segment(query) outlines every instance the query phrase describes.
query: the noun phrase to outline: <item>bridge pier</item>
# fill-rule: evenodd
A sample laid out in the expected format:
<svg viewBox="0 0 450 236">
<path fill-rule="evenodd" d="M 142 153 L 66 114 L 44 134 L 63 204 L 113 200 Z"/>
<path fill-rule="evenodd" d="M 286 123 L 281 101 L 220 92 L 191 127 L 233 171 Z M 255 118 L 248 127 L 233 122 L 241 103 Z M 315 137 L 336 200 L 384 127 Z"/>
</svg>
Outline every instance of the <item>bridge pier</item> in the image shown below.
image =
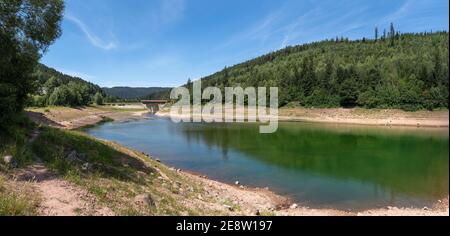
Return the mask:
<svg viewBox="0 0 450 236">
<path fill-rule="evenodd" d="M 164 100 L 144 100 L 142 101 L 141 101 L 150 111 L 153 114 L 155 114 L 168 102 Z"/>
<path fill-rule="evenodd" d="M 149 109 L 152 114 L 156 114 L 160 109 L 161 108 L 159 104 L 145 104 L 148 109 Z"/>
</svg>

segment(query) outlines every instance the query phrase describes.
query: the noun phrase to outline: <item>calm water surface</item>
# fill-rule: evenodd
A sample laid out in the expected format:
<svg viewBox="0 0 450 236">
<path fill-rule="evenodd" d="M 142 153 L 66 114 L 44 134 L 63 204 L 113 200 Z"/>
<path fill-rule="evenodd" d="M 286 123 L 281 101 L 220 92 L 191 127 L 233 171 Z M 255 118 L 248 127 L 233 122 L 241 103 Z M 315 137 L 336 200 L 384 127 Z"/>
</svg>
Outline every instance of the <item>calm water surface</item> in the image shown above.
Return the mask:
<svg viewBox="0 0 450 236">
<path fill-rule="evenodd" d="M 109 123 L 86 130 L 90 134 L 97 137 L 114 141 L 149 154 L 170 166 L 200 173 L 214 179 L 232 184 L 238 180 L 244 185 L 256 187 L 267 187 L 280 194 L 290 197 L 299 203 L 318 208 L 331 207 L 341 209 L 359 210 L 387 206 L 428 206 L 438 200 L 448 196 L 449 188 L 449 149 L 448 130 L 419 129 L 415 128 L 396 128 L 331 125 L 302 123 L 281 123 L 278 132 L 274 134 L 258 134 L 258 124 L 174 124 L 169 120 L 153 117 L 144 120 L 122 123 Z"/>
</svg>

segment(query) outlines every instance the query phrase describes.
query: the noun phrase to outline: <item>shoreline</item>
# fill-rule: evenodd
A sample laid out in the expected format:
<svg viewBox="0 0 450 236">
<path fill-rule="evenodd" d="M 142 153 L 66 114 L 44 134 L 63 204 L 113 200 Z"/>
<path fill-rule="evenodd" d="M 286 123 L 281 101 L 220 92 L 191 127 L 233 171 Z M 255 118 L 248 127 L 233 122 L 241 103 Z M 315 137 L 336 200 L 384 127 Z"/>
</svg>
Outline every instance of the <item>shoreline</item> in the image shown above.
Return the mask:
<svg viewBox="0 0 450 236">
<path fill-rule="evenodd" d="M 272 207 L 268 208 L 277 216 L 449 216 L 449 197 L 437 200 L 436 201 L 431 208 L 426 207 L 422 208 L 416 207 L 400 207 L 393 205 L 375 208 L 369 208 L 365 210 L 353 210 L 351 209 L 345 210 L 323 207 L 324 208 L 311 207 L 306 204 L 297 203 L 290 198 L 274 192 L 268 188 L 252 187 L 241 185 L 235 185 L 215 180 L 199 173 L 186 170 L 174 170 L 178 173 L 205 183 L 205 185 L 214 185 L 219 188 L 224 188 L 228 191 L 239 191 L 243 194 L 251 194 L 262 195 L 270 200 Z M 173 170 L 175 168 L 169 167 Z"/>
<path fill-rule="evenodd" d="M 143 105 L 140 108 L 133 104 L 131 109 L 125 106 L 122 108 L 118 108 L 110 106 L 73 108 L 61 107 L 56 107 L 32 109 L 26 110 L 27 115 L 36 123 L 56 128 L 60 128 L 70 130 L 74 130 L 86 127 L 98 125 L 98 124 L 111 121 L 114 122 L 122 122 L 142 119 L 143 115 L 150 113 Z"/>
<path fill-rule="evenodd" d="M 293 109 L 281 108 L 279 112 L 278 121 L 281 122 L 297 122 L 314 123 L 356 125 L 381 127 L 379 126 L 390 127 L 409 127 L 424 128 L 449 129 L 449 111 L 428 111 L 406 112 L 399 110 L 386 109 L 382 110 L 370 110 L 357 108 L 349 109 L 338 108 L 334 109 L 294 108 Z M 165 109 L 155 114 L 155 115 L 161 117 L 168 118 L 172 117 L 169 110 Z M 179 119 L 189 117 L 178 113 L 175 117 Z M 201 118 L 203 114 L 193 114 L 192 118 Z M 211 114 L 203 117 L 210 118 L 214 118 Z M 266 118 L 270 118 L 268 115 Z"/>
<path fill-rule="evenodd" d="M 346 211 L 334 209 L 316 209 L 310 208 L 306 205 L 296 204 L 289 197 L 282 196 L 267 189 L 256 188 L 239 185 L 234 185 L 214 180 L 198 173 L 181 170 L 176 170 L 162 163 L 162 165 L 178 174 L 201 184 L 206 192 L 210 195 L 205 197 L 209 197 L 225 196 L 233 200 L 237 205 L 241 205 L 246 207 L 241 211 L 246 215 L 261 215 L 293 216 L 380 216 L 384 215 L 391 216 L 399 215 L 410 216 L 448 216 L 449 212 L 448 197 L 439 201 L 430 209 L 426 208 L 422 209 L 416 208 L 398 208 L 394 206 L 390 206 L 383 208 L 372 209 L 364 211 Z M 56 127 L 70 130 L 80 128 L 73 124 L 94 125 L 102 121 L 101 117 L 108 117 L 112 116 L 120 119 L 114 121 L 118 122 L 142 118 L 148 112 L 142 111 L 126 112 L 119 115 L 118 111 L 104 111 L 94 114 L 95 118 L 82 119 L 84 122 L 73 122 L 81 119 L 76 119 L 64 122 L 54 122 L 61 124 L 72 124 L 64 127 Z M 132 150 L 121 145 L 117 144 L 126 150 Z M 161 117 L 161 113 L 156 115 Z M 108 142 L 112 141 L 104 140 Z"/>
</svg>

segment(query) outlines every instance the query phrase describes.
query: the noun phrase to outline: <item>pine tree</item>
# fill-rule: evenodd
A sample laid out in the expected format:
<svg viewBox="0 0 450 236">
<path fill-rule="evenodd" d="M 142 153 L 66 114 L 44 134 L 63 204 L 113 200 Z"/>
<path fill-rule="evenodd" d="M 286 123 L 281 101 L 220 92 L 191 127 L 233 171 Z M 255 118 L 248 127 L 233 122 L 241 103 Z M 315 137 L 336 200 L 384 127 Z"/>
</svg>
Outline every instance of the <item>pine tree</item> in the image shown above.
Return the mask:
<svg viewBox="0 0 450 236">
<path fill-rule="evenodd" d="M 395 38 L 396 34 L 394 24 L 392 23 L 391 22 L 389 35 L 390 41 L 390 45 L 393 46 L 394 46 L 395 42 Z"/>
<path fill-rule="evenodd" d="M 375 30 L 375 41 L 378 41 L 379 31 L 378 32 L 378 27 L 376 27 Z"/>
</svg>

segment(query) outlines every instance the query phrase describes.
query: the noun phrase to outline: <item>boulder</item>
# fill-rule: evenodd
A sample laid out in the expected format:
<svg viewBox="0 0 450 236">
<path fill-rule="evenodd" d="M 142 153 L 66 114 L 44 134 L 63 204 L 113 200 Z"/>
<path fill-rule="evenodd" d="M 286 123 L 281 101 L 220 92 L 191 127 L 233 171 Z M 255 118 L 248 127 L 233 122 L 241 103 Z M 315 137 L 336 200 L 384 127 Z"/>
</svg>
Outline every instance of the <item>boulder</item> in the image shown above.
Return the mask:
<svg viewBox="0 0 450 236">
<path fill-rule="evenodd" d="M 17 163 L 15 159 L 12 155 L 7 155 L 3 157 L 3 162 L 7 165 L 14 168 L 17 167 Z"/>
<path fill-rule="evenodd" d="M 134 203 L 139 206 L 155 207 L 156 205 L 153 199 L 150 195 L 151 194 L 140 194 L 134 198 Z"/>
<path fill-rule="evenodd" d="M 74 162 L 79 160 L 78 153 L 76 151 L 72 151 L 67 155 L 66 155 L 65 159 L 70 162 Z"/>
<path fill-rule="evenodd" d="M 91 167 L 92 166 L 88 163 L 84 163 L 81 168 L 82 168 L 83 171 L 88 171 Z"/>
<path fill-rule="evenodd" d="M 234 211 L 233 207 L 228 205 L 223 205 L 223 207 L 232 212 Z"/>
<path fill-rule="evenodd" d="M 9 164 L 14 160 L 13 156 L 9 155 L 7 155 L 3 157 L 3 161 L 5 164 Z"/>
</svg>

